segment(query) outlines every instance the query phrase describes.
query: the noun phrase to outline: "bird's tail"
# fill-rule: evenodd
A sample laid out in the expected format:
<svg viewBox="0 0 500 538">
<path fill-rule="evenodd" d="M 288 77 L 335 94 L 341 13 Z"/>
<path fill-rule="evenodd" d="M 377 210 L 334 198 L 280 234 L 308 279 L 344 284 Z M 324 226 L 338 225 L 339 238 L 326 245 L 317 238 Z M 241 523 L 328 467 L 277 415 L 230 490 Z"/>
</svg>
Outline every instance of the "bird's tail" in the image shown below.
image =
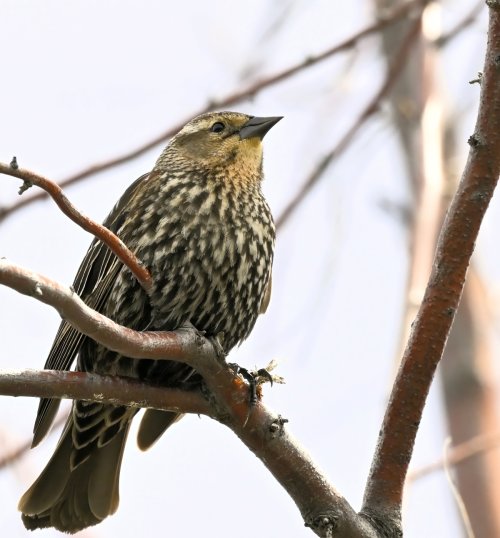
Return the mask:
<svg viewBox="0 0 500 538">
<path fill-rule="evenodd" d="M 22 519 L 26 529 L 33 530 L 39 528 L 54 527 L 62 532 L 74 533 L 84 528 L 97 524 L 116 511 L 119 501 L 119 480 L 121 461 L 131 419 L 124 420 L 121 428 L 104 444 L 95 445 L 85 458 L 78 460 L 74 445 L 75 437 L 82 433 L 75 432 L 73 412 L 69 418 L 53 455 L 39 477 L 21 498 L 18 508 L 22 513 Z"/>
</svg>

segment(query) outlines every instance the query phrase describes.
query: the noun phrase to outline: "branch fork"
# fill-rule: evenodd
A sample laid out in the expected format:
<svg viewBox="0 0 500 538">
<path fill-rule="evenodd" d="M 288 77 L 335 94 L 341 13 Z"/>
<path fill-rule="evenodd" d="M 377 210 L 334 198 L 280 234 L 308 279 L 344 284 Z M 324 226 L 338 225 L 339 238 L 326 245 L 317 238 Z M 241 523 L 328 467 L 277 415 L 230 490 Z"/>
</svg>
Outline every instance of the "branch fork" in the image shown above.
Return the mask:
<svg viewBox="0 0 500 538">
<path fill-rule="evenodd" d="M 9 372 L 0 377 L 0 393 L 14 395 L 68 397 L 202 413 L 222 420 L 267 467 L 296 503 L 306 524 L 320 537 L 365 538 L 398 537 L 402 535 L 401 510 L 404 484 L 418 428 L 435 369 L 439 362 L 464 285 L 467 269 L 481 223 L 498 181 L 500 170 L 500 72 L 497 65 L 500 52 L 500 12 L 497 2 L 487 2 L 490 7 L 489 36 L 481 87 L 480 105 L 474 139 L 460 185 L 451 205 L 440 235 L 432 273 L 406 348 L 400 370 L 392 391 L 366 486 L 362 510 L 358 515 L 335 489 L 290 434 L 283 418 L 267 409 L 261 400 L 257 401 L 247 420 L 248 404 L 246 385 L 229 367 L 218 360 L 211 342 L 194 331 L 182 330 L 175 332 L 137 332 L 118 325 L 111 320 L 90 309 L 72 290 L 30 270 L 24 269 L 4 259 L 0 260 L 0 283 L 53 307 L 78 330 L 111 349 L 133 358 L 169 359 L 187 363 L 200 372 L 222 412 L 214 410 L 200 392 L 182 393 L 116 378 L 107 378 L 79 372 Z M 0 164 L 0 172 L 40 185 L 46 180 L 28 171 Z M 60 189 L 52 194 L 66 215 L 69 204 Z M 141 268 L 140 262 L 134 258 L 121 259 L 129 267 Z M 96 229 L 84 217 L 79 224 L 98 236 Z M 142 273 L 143 285 L 147 287 L 150 275 Z M 112 238 L 110 249 L 122 247 Z M 126 388 L 126 393 L 113 392 L 117 387 Z"/>
</svg>

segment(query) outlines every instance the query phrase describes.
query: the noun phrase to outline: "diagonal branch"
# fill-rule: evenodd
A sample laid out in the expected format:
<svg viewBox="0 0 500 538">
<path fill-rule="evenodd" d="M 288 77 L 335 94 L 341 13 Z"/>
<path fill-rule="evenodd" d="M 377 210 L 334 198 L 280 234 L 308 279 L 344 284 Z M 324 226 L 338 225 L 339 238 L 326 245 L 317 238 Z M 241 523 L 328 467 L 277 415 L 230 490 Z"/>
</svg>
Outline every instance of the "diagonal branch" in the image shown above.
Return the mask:
<svg viewBox="0 0 500 538">
<path fill-rule="evenodd" d="M 63 213 L 82 228 L 96 237 L 106 244 L 110 249 L 131 271 L 146 292 L 151 288 L 151 275 L 147 269 L 118 237 L 106 227 L 95 222 L 78 210 L 69 200 L 58 185 L 52 181 L 28 170 L 19 168 L 15 166 L 0 163 L 0 174 L 9 175 L 23 180 L 24 184 L 21 188 L 21 192 L 35 184 L 51 196 Z"/>
<path fill-rule="evenodd" d="M 55 308 L 61 315 L 79 331 L 111 350 L 131 358 L 158 359 L 174 359 L 188 364 L 199 369 L 200 373 L 210 374 L 212 371 L 208 365 L 201 364 L 204 358 L 207 362 L 215 357 L 212 344 L 195 331 L 187 329 L 175 332 L 138 332 L 121 326 L 87 306 L 73 290 L 35 272 L 20 267 L 4 259 L 0 259 L 0 283 Z"/>
<path fill-rule="evenodd" d="M 473 438 L 451 447 L 448 454 L 446 463 L 451 466 L 456 466 L 474 457 L 482 456 L 487 452 L 499 448 L 500 444 L 500 432 L 496 431 L 474 436 Z M 443 458 L 418 468 L 409 473 L 407 479 L 407 484 L 411 483 L 437 471 L 442 471 L 445 466 L 445 462 Z"/>
<path fill-rule="evenodd" d="M 135 159 L 156 146 L 169 140 L 193 116 L 213 110 L 228 107 L 252 97 L 261 91 L 278 83 L 282 82 L 307 69 L 330 58 L 336 54 L 349 50 L 356 46 L 361 40 L 410 15 L 413 10 L 422 8 L 429 0 L 409 0 L 388 11 L 374 23 L 359 31 L 345 40 L 316 55 L 312 55 L 297 63 L 270 76 L 257 81 L 242 90 L 234 92 L 219 100 L 211 100 L 199 111 L 183 121 L 138 147 L 108 160 L 90 166 L 60 182 L 60 187 L 66 187 L 91 176 Z M 33 196 L 23 198 L 18 202 L 6 207 L 0 208 L 0 222 L 16 211 L 34 202 L 46 198 L 45 193 L 39 193 Z"/>
<path fill-rule="evenodd" d="M 9 447 L 4 447 L 5 451 L 3 454 L 0 454 L 0 471 L 14 463 L 19 459 L 25 455 L 31 449 L 32 443 L 32 438 L 30 437 L 16 447 L 12 449 Z M 58 427 L 63 425 L 67 418 L 66 414 L 62 413 L 56 418 L 50 431 L 49 435 L 55 431 Z M 1 373 L 0 375 L 0 384 L 1 382 Z"/>
<path fill-rule="evenodd" d="M 461 295 L 469 262 L 481 223 L 496 186 L 500 170 L 500 10 L 496 1 L 490 3 L 488 40 L 478 116 L 474 134 L 469 138 L 470 150 L 468 160 L 458 190 L 453 199 L 440 235 L 431 276 L 405 351 L 400 369 L 392 392 L 380 434 L 365 492 L 363 512 L 374 521 L 393 519 L 394 526 L 399 527 L 402 497 L 404 484 L 426 398 L 438 363 L 441 357 Z"/>
<path fill-rule="evenodd" d="M 31 271 L 19 267 L 2 258 L 0 262 L 0 283 L 53 307 L 78 330 L 110 349 L 132 358 L 173 359 L 191 365 L 203 376 L 211 397 L 209 402 L 204 401 L 200 393 L 187 393 L 151 386 L 127 379 L 99 376 L 77 372 L 57 372 L 51 371 L 11 373 L 0 374 L 0 394 L 66 397 L 162 409 L 173 409 L 184 412 L 206 413 L 228 426 L 265 465 L 297 504 L 306 524 L 319 536 L 325 537 L 334 535 L 351 538 L 377 538 L 366 519 L 356 514 L 344 498 L 328 483 L 323 474 L 285 428 L 286 420 L 270 411 L 259 400 L 249 413 L 247 387 L 217 355 L 211 343 L 192 328 L 173 332 L 138 332 L 122 327 L 87 307 L 72 290 Z"/>
<path fill-rule="evenodd" d="M 342 154 L 348 147 L 355 136 L 364 125 L 379 109 L 382 102 L 387 96 L 393 87 L 403 69 L 406 64 L 406 60 L 419 33 L 420 29 L 420 15 L 411 27 L 401 45 L 395 54 L 393 59 L 389 67 L 385 78 L 382 83 L 356 120 L 343 136 L 333 149 L 324 156 L 309 175 L 303 185 L 287 205 L 279 217 L 276 222 L 276 227 L 279 228 L 283 227 L 305 197 L 319 181 L 330 164 Z"/>
<path fill-rule="evenodd" d="M 484 8 L 484 2 L 481 0 L 475 3 L 467 14 L 462 19 L 457 22 L 455 26 L 446 33 L 437 38 L 433 43 L 435 47 L 440 48 L 444 47 L 448 45 L 467 28 L 474 23 Z"/>
</svg>

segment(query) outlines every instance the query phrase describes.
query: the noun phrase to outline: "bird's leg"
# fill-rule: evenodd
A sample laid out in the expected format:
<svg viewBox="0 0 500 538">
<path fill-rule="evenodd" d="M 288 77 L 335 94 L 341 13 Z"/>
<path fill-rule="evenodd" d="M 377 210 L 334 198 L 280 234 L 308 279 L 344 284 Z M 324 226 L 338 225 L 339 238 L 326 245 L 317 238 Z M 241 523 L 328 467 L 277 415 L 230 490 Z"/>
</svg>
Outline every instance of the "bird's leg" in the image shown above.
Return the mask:
<svg viewBox="0 0 500 538">
<path fill-rule="evenodd" d="M 180 328 L 194 330 L 203 337 L 208 339 L 212 344 L 216 357 L 220 363 L 226 364 L 237 374 L 242 376 L 249 386 L 249 404 L 250 410 L 256 403 L 258 398 L 257 389 L 258 385 L 268 382 L 273 385 L 274 378 L 268 370 L 274 368 L 273 362 L 267 368 L 261 368 L 257 370 L 251 371 L 235 363 L 226 363 L 226 353 L 221 342 L 224 340 L 224 334 L 220 333 L 216 335 L 207 336 L 205 332 L 198 329 L 188 320 Z M 206 396 L 207 394 L 206 386 L 203 390 Z M 279 380 L 282 378 L 275 378 Z"/>
</svg>

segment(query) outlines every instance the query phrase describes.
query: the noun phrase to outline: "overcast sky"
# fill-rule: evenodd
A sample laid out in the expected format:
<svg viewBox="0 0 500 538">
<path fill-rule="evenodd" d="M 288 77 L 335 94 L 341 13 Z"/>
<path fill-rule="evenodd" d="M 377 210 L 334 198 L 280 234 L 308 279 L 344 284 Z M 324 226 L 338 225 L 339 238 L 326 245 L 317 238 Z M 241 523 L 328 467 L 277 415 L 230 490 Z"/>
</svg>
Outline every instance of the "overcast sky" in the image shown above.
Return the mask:
<svg viewBox="0 0 500 538">
<path fill-rule="evenodd" d="M 329 47 L 371 22 L 371 2 L 291 1 L 122 1 L 1 0 L 0 160 L 8 163 L 14 154 L 21 165 L 58 181 L 85 166 L 131 149 L 198 111 L 210 99 L 220 98 L 252 81 Z M 277 358 L 287 385 L 265 388 L 265 402 L 288 419 L 291 430 L 355 509 L 359 507 L 390 384 L 397 351 L 407 265 L 407 236 L 399 215 L 382 209 L 388 205 L 405 208 L 410 197 L 397 142 L 386 109 L 369 123 L 342 158 L 334 164 L 278 237 L 271 307 L 249 338 L 230 358 L 252 368 Z M 310 537 L 295 506 L 261 463 L 226 428 L 206 418 L 188 416 L 168 432 L 148 454 L 138 452 L 133 427 L 123 461 L 120 510 L 102 524 L 80 535 L 96 537 L 122 536 Z M 355 50 L 336 57 L 231 108 L 252 114 L 286 116 L 265 138 L 265 194 L 277 216 L 321 156 L 333 146 L 382 81 L 384 69 L 376 38 L 368 38 Z M 14 215 L 0 225 L 0 255 L 69 285 L 91 238 L 46 201 Z M 0 287 L 0 368 L 42 368 L 59 322 L 58 314 L 48 307 Z M 466 157 L 466 137 L 473 131 L 478 90 L 466 83 L 482 68 L 486 26 L 484 16 L 456 41 L 455 54 L 443 57 L 443 90 L 460 122 L 460 163 Z M 460 529 L 448 484 L 440 473 L 418 481 L 407 494 L 405 508 L 405 537 L 459 537 Z M 89 216 L 101 221 L 127 185 L 151 167 L 162 149 L 158 147 L 137 159 L 67 190 L 71 200 Z M 19 497 L 44 466 L 58 438 L 54 435 L 0 477 L 0 527 L 4 535 L 15 538 L 27 535 L 16 508 Z M 0 450 L 29 438 L 37 406 L 36 400 L 1 397 L 0 402 Z M 416 467 L 440 457 L 446 434 L 437 385 L 433 387 L 424 416 L 412 465 Z M 499 288 L 499 249 L 493 247 L 500 210 L 497 202 L 490 211 L 478 248 L 480 264 L 496 294 Z M 0 206 L 16 200 L 19 183 L 10 177 L 0 177 Z M 445 3 L 443 24 L 448 27 L 469 9 L 470 2 Z M 43 537 L 61 536 L 51 529 Z"/>
</svg>

